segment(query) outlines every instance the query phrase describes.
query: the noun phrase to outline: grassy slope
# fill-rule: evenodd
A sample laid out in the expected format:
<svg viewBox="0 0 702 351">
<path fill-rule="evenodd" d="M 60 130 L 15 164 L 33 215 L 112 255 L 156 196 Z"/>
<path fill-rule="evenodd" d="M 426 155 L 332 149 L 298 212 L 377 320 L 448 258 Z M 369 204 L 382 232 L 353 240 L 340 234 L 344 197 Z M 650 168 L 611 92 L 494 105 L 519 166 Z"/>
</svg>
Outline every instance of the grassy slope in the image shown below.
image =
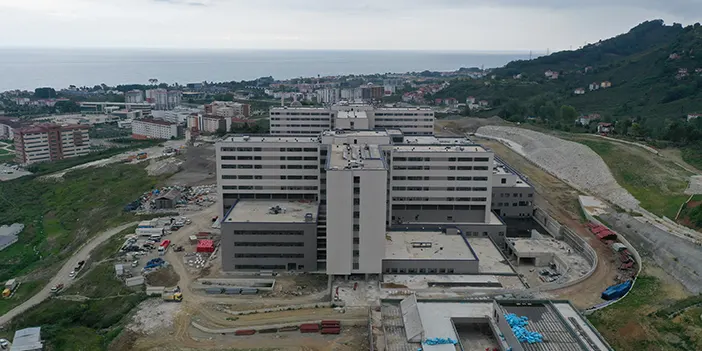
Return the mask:
<svg viewBox="0 0 702 351">
<path fill-rule="evenodd" d="M 664 160 L 653 155 L 641 156 L 646 151 L 632 152 L 631 147 L 608 141 L 598 140 L 591 137 L 572 135 L 570 139 L 586 145 L 601 156 L 610 169 L 618 183 L 631 193 L 634 197 L 640 201 L 642 207 L 660 216 L 666 216 L 671 219 L 675 217 L 680 205 L 687 200 L 688 196 L 684 195 L 683 192 L 687 186 L 686 180 L 691 174 L 671 162 Z"/>
<path fill-rule="evenodd" d="M 0 252 L 0 281 L 37 271 L 46 270 L 49 274 L 56 268 L 87 239 L 106 229 L 135 219 L 133 215 L 122 212 L 123 206 L 154 186 L 158 179 L 148 177 L 143 169 L 135 165 L 114 165 L 108 167 L 75 171 L 67 174 L 63 182 L 47 182 L 32 178 L 24 178 L 0 183 L 0 212 L 1 224 L 20 222 L 26 225 L 17 243 Z M 36 286 L 24 281 L 14 298 L 0 301 L 0 313 L 13 307 L 41 288 L 41 275 L 37 277 L 28 277 L 29 282 L 38 279 Z"/>
<path fill-rule="evenodd" d="M 667 295 L 664 284 L 657 278 L 647 275 L 642 275 L 638 279 L 634 288 L 625 299 L 588 317 L 592 323 L 616 350 L 627 351 L 637 351 L 698 350 L 702 349 L 702 322 L 699 317 L 702 309 L 698 308 L 689 310 L 681 316 L 672 319 L 654 314 L 656 310 L 668 307 Z"/>
</svg>

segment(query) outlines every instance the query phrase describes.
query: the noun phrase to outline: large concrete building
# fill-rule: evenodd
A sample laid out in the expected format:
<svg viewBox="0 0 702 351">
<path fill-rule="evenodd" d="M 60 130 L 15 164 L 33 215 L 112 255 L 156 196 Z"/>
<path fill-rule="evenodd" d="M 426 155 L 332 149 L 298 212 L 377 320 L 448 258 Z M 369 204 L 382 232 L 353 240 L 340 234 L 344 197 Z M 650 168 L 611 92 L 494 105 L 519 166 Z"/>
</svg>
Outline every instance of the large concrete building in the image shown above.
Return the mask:
<svg viewBox="0 0 702 351">
<path fill-rule="evenodd" d="M 139 119 L 137 120 L 133 120 L 131 124 L 132 130 L 132 138 L 137 139 L 166 139 L 166 140 L 178 137 L 178 128 L 177 124 L 161 120 L 151 119 Z"/>
<path fill-rule="evenodd" d="M 245 104 L 236 102 L 220 101 L 215 101 L 210 104 L 204 105 L 204 111 L 206 115 L 211 115 L 225 117 L 232 117 L 247 118 L 251 116 L 251 107 L 249 104 Z"/>
<path fill-rule="evenodd" d="M 173 90 L 170 91 L 162 88 L 152 89 L 146 91 L 146 97 L 148 102 L 155 104 L 155 110 L 171 110 L 180 105 L 182 98 L 182 92 Z"/>
<path fill-rule="evenodd" d="M 517 174 L 508 172 L 503 164 L 495 161 L 493 153 L 465 138 L 440 138 L 432 136 L 406 136 L 399 130 L 328 130 L 316 136 L 288 135 L 229 136 L 216 145 L 219 192 L 222 196 L 223 265 L 225 270 L 245 269 L 285 269 L 303 266 L 305 271 L 322 271 L 332 275 L 375 274 L 397 268 L 410 260 L 394 260 L 394 265 L 383 267 L 392 246 L 385 235 L 394 232 L 411 232 L 431 230 L 455 236 L 454 240 L 476 237 L 488 238 L 502 248 L 505 244 L 505 223 L 492 210 L 493 188 L 496 183 L 504 193 L 510 188 L 529 187 Z M 233 233 L 242 230 L 242 221 L 232 219 L 241 203 L 267 201 L 265 207 L 275 214 L 275 206 L 286 209 L 298 208 L 300 203 L 314 204 L 314 208 L 305 211 L 304 236 L 309 234 L 313 225 L 315 240 L 305 240 L 303 246 L 293 246 L 288 250 L 297 250 L 302 257 L 285 257 L 305 260 L 284 262 L 284 258 L 271 256 L 247 257 L 247 261 L 237 260 L 237 242 L 242 239 Z M 263 232 L 279 231 L 278 226 L 297 226 L 300 218 L 280 224 L 287 216 L 274 215 L 275 221 L 270 218 L 256 223 L 255 229 Z M 503 211 L 502 216 L 532 214 L 525 204 L 516 211 Z M 316 265 L 307 260 L 312 252 L 316 252 Z M 428 273 L 437 267 L 422 267 Z M 352 111 L 359 117 L 366 111 Z M 504 183 L 498 177 L 509 178 Z M 465 260 L 459 256 L 454 261 Z"/>
<path fill-rule="evenodd" d="M 16 162 L 22 164 L 31 164 L 41 162 L 48 162 L 86 155 L 90 152 L 90 141 L 88 133 L 90 127 L 87 125 L 68 125 L 64 126 L 53 124 L 42 124 L 31 127 L 15 129 L 14 134 L 14 138 L 16 153 Z"/>
<path fill-rule="evenodd" d="M 406 135 L 433 135 L 435 115 L 431 109 L 418 107 L 408 108 L 376 108 L 370 105 L 362 104 L 352 104 L 344 103 L 334 105 L 328 108 L 292 107 L 275 107 L 270 109 L 270 128 L 271 134 L 318 134 L 326 130 L 337 129 L 367 130 L 372 129 L 399 129 Z"/>
<path fill-rule="evenodd" d="M 125 95 L 125 103 L 143 103 L 144 101 L 144 92 L 141 90 L 130 90 L 132 91 L 125 92 L 124 97 Z"/>
</svg>

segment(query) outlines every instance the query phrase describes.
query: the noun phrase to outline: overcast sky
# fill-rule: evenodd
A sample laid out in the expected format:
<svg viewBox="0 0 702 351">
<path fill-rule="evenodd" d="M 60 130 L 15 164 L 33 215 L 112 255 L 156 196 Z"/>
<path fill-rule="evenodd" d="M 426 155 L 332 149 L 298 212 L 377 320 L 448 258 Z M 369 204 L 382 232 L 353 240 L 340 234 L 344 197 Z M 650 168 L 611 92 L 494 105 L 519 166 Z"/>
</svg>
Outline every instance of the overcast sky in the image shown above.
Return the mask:
<svg viewBox="0 0 702 351">
<path fill-rule="evenodd" d="M 660 18 L 670 25 L 674 22 L 690 24 L 702 18 L 700 0 L 20 0 L 0 0 L 0 47 L 30 46 L 37 47 L 123 47 L 148 48 L 282 49 L 380 49 L 496 51 L 555 50 L 573 48 L 624 32 L 642 21 Z"/>
</svg>

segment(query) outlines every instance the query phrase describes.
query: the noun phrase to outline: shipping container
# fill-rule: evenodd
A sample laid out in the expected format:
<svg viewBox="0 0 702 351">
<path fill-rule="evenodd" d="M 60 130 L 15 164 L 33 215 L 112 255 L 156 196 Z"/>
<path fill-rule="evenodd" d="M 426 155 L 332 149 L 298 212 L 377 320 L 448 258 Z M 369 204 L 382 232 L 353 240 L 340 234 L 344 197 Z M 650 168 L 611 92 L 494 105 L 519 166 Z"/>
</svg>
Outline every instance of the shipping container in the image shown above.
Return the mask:
<svg viewBox="0 0 702 351">
<path fill-rule="evenodd" d="M 617 299 L 624 296 L 628 292 L 632 285 L 632 280 L 625 281 L 626 282 L 608 287 L 602 294 L 601 298 L 605 300 L 612 300 Z"/>
<path fill-rule="evenodd" d="M 336 320 L 323 320 L 322 319 L 321 324 L 323 327 L 327 325 L 332 326 L 336 326 L 340 325 L 340 321 Z"/>
<path fill-rule="evenodd" d="M 277 328 L 270 328 L 266 329 L 262 329 L 257 332 L 260 334 L 274 333 L 278 332 L 278 330 Z"/>
<path fill-rule="evenodd" d="M 238 288 L 225 288 L 224 293 L 228 295 L 236 295 L 240 294 L 242 289 Z"/>
<path fill-rule="evenodd" d="M 314 333 L 319 332 L 320 327 L 319 326 L 318 324 L 314 324 L 308 323 L 310 324 L 301 324 L 300 327 L 300 332 L 303 333 Z"/>
<path fill-rule="evenodd" d="M 235 333 L 235 335 L 254 335 L 256 332 L 256 330 L 250 329 L 246 330 L 237 330 Z"/>
<path fill-rule="evenodd" d="M 321 329 L 321 334 L 340 334 L 340 329 L 339 327 L 335 327 L 331 328 L 331 327 L 329 328 L 325 328 Z"/>
<path fill-rule="evenodd" d="M 148 237 L 152 235 L 163 235 L 164 233 L 164 229 L 162 228 L 156 228 L 150 227 L 152 228 L 137 228 L 136 230 L 136 234 L 143 237 Z"/>
<path fill-rule="evenodd" d="M 206 288 L 205 291 L 208 294 L 221 294 L 224 292 L 224 288 Z"/>
<path fill-rule="evenodd" d="M 244 295 L 252 295 L 257 294 L 258 290 L 259 289 L 253 288 L 242 288 L 241 290 L 241 294 Z"/>
</svg>

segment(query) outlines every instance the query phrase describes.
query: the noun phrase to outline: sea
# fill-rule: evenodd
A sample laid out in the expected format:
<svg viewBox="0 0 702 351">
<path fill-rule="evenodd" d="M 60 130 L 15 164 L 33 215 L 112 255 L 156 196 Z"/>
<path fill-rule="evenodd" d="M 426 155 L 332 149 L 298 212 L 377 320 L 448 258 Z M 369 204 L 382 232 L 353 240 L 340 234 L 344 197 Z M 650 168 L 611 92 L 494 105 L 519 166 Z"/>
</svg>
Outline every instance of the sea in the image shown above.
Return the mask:
<svg viewBox="0 0 702 351">
<path fill-rule="evenodd" d="M 500 67 L 513 60 L 529 58 L 530 53 L 396 51 L 287 51 L 265 50 L 170 50 L 126 49 L 50 49 L 0 48 L 0 91 L 17 89 L 30 90 L 40 87 L 66 88 L 70 85 L 83 86 L 92 86 L 104 83 L 112 86 L 120 84 L 147 84 L 149 79 L 158 79 L 159 83 L 182 84 L 210 81 L 216 82 L 250 80 L 260 77 L 269 76 L 279 79 L 336 75 L 419 72 L 424 70 L 439 71 L 452 71 L 464 67 L 482 67 L 489 68 Z"/>
</svg>

